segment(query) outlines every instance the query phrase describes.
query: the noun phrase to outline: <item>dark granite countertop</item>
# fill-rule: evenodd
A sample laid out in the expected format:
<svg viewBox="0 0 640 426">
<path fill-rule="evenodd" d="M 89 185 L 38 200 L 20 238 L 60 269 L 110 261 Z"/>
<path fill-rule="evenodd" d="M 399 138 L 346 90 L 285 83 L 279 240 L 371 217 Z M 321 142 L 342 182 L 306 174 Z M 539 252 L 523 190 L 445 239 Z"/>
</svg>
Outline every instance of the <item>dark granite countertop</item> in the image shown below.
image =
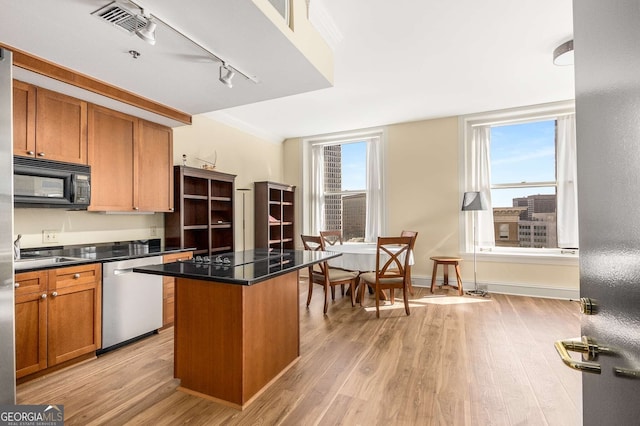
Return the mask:
<svg viewBox="0 0 640 426">
<path fill-rule="evenodd" d="M 18 266 L 21 261 L 16 261 L 15 272 L 24 272 L 99 262 L 106 262 L 161 255 L 194 250 L 189 248 L 163 247 L 160 239 L 151 239 L 149 240 L 140 240 L 117 242 L 86 244 L 24 249 L 21 250 L 21 260 L 25 260 L 24 265 Z M 64 257 L 66 261 L 46 265 L 28 266 L 28 259 L 41 259 L 49 257 Z"/>
<path fill-rule="evenodd" d="M 181 261 L 159 265 L 133 268 L 134 272 L 144 273 L 219 282 L 223 283 L 243 285 L 251 285 L 281 275 L 298 270 L 323 261 L 340 256 L 340 253 L 321 252 L 300 250 L 289 250 L 275 251 L 267 249 L 256 249 L 251 250 L 220 254 L 210 259 L 195 259 L 187 261 Z"/>
</svg>

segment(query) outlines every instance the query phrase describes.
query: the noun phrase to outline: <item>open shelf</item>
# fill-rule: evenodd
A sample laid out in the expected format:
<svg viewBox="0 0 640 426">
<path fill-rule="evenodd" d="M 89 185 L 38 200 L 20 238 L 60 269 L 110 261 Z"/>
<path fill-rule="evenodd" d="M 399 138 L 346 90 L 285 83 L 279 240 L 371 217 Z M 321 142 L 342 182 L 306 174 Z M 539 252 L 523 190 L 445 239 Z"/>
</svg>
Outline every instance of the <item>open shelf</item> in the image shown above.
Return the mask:
<svg viewBox="0 0 640 426">
<path fill-rule="evenodd" d="M 174 186 L 176 206 L 174 212 L 165 214 L 165 245 L 170 246 L 195 249 L 195 254 L 204 255 L 233 251 L 234 247 L 234 211 L 235 175 L 184 166 L 174 166 Z"/>
<path fill-rule="evenodd" d="M 255 182 L 255 220 L 254 227 L 256 248 L 270 248 L 278 250 L 295 248 L 294 228 L 295 220 L 295 186 L 271 182 Z"/>
</svg>

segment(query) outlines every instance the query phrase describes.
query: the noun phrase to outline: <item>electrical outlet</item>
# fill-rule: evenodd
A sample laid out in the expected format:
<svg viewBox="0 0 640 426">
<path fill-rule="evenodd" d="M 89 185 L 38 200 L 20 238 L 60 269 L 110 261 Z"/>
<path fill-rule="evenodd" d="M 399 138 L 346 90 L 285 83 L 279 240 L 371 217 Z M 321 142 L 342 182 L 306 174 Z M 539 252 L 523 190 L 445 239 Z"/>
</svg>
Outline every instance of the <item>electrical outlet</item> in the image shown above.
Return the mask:
<svg viewBox="0 0 640 426">
<path fill-rule="evenodd" d="M 54 230 L 43 230 L 42 233 L 42 242 L 45 243 L 58 243 L 58 231 Z"/>
<path fill-rule="evenodd" d="M 156 237 L 158 235 L 157 230 L 157 226 L 150 226 L 150 234 L 148 234 L 152 237 Z"/>
</svg>

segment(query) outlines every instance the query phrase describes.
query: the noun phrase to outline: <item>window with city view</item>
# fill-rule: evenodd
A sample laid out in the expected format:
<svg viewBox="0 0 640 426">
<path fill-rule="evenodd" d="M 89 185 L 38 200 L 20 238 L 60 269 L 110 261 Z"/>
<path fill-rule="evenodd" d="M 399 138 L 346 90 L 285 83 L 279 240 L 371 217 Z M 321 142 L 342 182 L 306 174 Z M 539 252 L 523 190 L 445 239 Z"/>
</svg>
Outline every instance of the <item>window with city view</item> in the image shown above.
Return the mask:
<svg viewBox="0 0 640 426">
<path fill-rule="evenodd" d="M 495 126 L 491 126 L 490 137 L 491 197 L 496 247 L 558 248 L 557 225 L 557 203 L 556 120 L 548 120 Z"/>
<path fill-rule="evenodd" d="M 366 221 L 366 166 L 367 162 L 366 141 L 330 145 L 324 146 L 324 216 L 325 230 L 342 230 L 344 241 L 364 241 Z"/>
</svg>

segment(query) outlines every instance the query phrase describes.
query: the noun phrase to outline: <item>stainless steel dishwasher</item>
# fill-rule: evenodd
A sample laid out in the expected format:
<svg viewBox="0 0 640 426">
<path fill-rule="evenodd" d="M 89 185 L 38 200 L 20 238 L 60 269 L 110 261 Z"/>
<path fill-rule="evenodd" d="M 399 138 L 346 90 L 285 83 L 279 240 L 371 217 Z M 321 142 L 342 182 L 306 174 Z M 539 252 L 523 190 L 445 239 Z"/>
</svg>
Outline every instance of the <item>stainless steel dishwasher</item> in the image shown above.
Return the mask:
<svg viewBox="0 0 640 426">
<path fill-rule="evenodd" d="M 162 311 L 162 289 L 163 285 L 162 276 L 136 273 L 132 272 L 132 268 L 163 263 L 162 255 L 103 263 L 102 319 L 102 349 L 97 353 L 102 353 L 154 332 L 161 328 L 163 320 Z"/>
</svg>

